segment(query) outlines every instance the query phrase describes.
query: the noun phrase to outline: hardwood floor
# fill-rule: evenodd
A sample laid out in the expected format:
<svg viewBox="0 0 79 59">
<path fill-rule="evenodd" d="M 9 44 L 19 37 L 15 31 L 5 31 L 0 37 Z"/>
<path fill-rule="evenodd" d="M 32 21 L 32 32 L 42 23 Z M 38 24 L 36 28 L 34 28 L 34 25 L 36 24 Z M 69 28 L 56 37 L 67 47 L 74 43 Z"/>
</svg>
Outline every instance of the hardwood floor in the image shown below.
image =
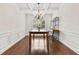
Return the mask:
<svg viewBox="0 0 79 59">
<path fill-rule="evenodd" d="M 51 36 L 49 39 L 49 55 L 77 55 L 77 53 L 76 53 L 64 45 L 58 41 L 57 40 L 53 41 L 52 40 Z M 29 45 L 28 41 L 28 37 L 26 37 L 24 38 L 16 44 L 2 54 L 3 55 L 29 55 L 29 47 L 28 43 Z M 46 52 L 44 51 L 34 51 L 33 50 L 32 55 L 46 55 Z"/>
</svg>

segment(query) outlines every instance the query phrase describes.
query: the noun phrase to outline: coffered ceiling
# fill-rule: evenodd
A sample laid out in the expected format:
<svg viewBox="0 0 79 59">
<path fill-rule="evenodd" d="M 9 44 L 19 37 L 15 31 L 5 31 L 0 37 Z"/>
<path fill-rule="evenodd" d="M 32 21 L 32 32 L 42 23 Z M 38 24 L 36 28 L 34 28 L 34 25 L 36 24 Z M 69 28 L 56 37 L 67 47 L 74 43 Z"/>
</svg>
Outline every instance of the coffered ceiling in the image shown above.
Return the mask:
<svg viewBox="0 0 79 59">
<path fill-rule="evenodd" d="M 61 3 L 40 3 L 39 5 L 39 9 L 41 9 L 45 14 L 48 13 L 52 13 L 54 11 L 60 10 L 59 9 L 61 5 Z M 36 3 L 20 3 L 16 5 L 18 6 L 20 11 L 27 13 L 32 13 L 32 14 L 37 11 L 38 7 L 38 4 Z"/>
</svg>

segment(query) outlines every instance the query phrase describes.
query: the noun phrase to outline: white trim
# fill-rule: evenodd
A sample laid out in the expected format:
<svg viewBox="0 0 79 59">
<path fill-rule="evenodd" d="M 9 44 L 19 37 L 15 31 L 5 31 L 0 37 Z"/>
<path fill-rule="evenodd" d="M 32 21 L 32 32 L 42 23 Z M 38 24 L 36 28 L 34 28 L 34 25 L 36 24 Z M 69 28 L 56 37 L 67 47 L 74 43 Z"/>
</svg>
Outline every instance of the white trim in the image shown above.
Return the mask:
<svg viewBox="0 0 79 59">
<path fill-rule="evenodd" d="M 70 41 L 67 41 L 63 40 L 65 41 L 61 40 L 59 41 L 62 43 L 72 50 L 78 54 L 79 54 L 79 50 L 75 48 L 72 46 L 71 47 L 71 43 L 68 42 Z"/>
<path fill-rule="evenodd" d="M 15 44 L 21 40 L 23 40 L 21 39 L 25 37 L 25 34 L 23 37 L 11 44 L 2 50 L 0 53 L 1 55 L 3 53 L 10 48 Z"/>
<path fill-rule="evenodd" d="M 6 41 L 6 42 L 8 45 L 5 46 L 2 43 L 3 47 L 0 49 L 0 54 L 1 54 L 14 45 L 13 45 L 20 41 L 21 39 L 24 38 L 26 35 L 25 35 L 25 30 L 22 30 L 18 32 L 13 31 L 13 32 L 7 32 L 0 35 L 1 40 L 3 38 L 7 39 L 8 41 Z M 15 37 L 17 35 L 17 37 Z M 7 37 L 7 38 L 4 38 Z M 12 37 L 12 38 L 9 37 Z M 11 39 L 12 39 L 12 40 Z M 14 40 L 13 40 L 14 39 Z M 16 40 L 15 40 L 16 39 Z M 11 40 L 11 41 L 10 41 Z"/>
</svg>

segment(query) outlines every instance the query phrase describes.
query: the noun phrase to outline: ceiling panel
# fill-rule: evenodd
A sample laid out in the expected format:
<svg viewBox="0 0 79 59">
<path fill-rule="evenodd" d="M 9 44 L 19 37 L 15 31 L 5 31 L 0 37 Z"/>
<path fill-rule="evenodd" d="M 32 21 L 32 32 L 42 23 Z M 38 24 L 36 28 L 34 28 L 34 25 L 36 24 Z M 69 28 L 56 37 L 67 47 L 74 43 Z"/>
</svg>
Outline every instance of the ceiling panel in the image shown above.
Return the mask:
<svg viewBox="0 0 79 59">
<path fill-rule="evenodd" d="M 59 8 L 61 4 L 62 3 L 40 3 L 39 6 L 40 9 L 45 9 L 43 10 L 52 9 Z M 34 3 L 20 3 L 16 5 L 20 6 L 18 7 L 23 10 L 23 9 L 32 10 L 37 10 L 38 6 L 38 4 Z"/>
<path fill-rule="evenodd" d="M 59 10 L 59 9 L 61 5 L 61 3 L 41 3 L 40 2 L 39 7 L 38 6 L 38 4 L 36 3 L 18 3 L 17 5 L 21 11 L 26 12 L 30 12 L 34 14 L 35 13 L 36 13 L 38 8 L 40 8 L 38 9 L 41 9 L 44 13 L 48 13 L 49 12 L 50 13 L 54 10 Z"/>
</svg>

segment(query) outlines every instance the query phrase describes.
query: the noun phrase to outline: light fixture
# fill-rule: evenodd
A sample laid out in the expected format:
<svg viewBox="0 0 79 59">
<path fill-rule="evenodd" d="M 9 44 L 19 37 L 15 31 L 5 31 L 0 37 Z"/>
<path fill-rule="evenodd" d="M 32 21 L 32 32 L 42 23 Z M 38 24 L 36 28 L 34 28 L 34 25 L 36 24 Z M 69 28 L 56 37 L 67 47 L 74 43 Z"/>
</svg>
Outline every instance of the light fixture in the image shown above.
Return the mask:
<svg viewBox="0 0 79 59">
<path fill-rule="evenodd" d="M 42 10 L 40 8 L 40 3 L 37 3 L 38 7 L 37 8 L 37 12 L 35 17 L 38 19 L 40 19 L 42 16 Z"/>
<path fill-rule="evenodd" d="M 45 27 L 45 21 L 43 19 L 42 10 L 40 8 L 40 3 L 37 3 L 38 7 L 37 8 L 37 12 L 34 19 L 34 28 L 35 26 L 38 30 L 39 32 L 40 30 L 40 29 Z"/>
</svg>

